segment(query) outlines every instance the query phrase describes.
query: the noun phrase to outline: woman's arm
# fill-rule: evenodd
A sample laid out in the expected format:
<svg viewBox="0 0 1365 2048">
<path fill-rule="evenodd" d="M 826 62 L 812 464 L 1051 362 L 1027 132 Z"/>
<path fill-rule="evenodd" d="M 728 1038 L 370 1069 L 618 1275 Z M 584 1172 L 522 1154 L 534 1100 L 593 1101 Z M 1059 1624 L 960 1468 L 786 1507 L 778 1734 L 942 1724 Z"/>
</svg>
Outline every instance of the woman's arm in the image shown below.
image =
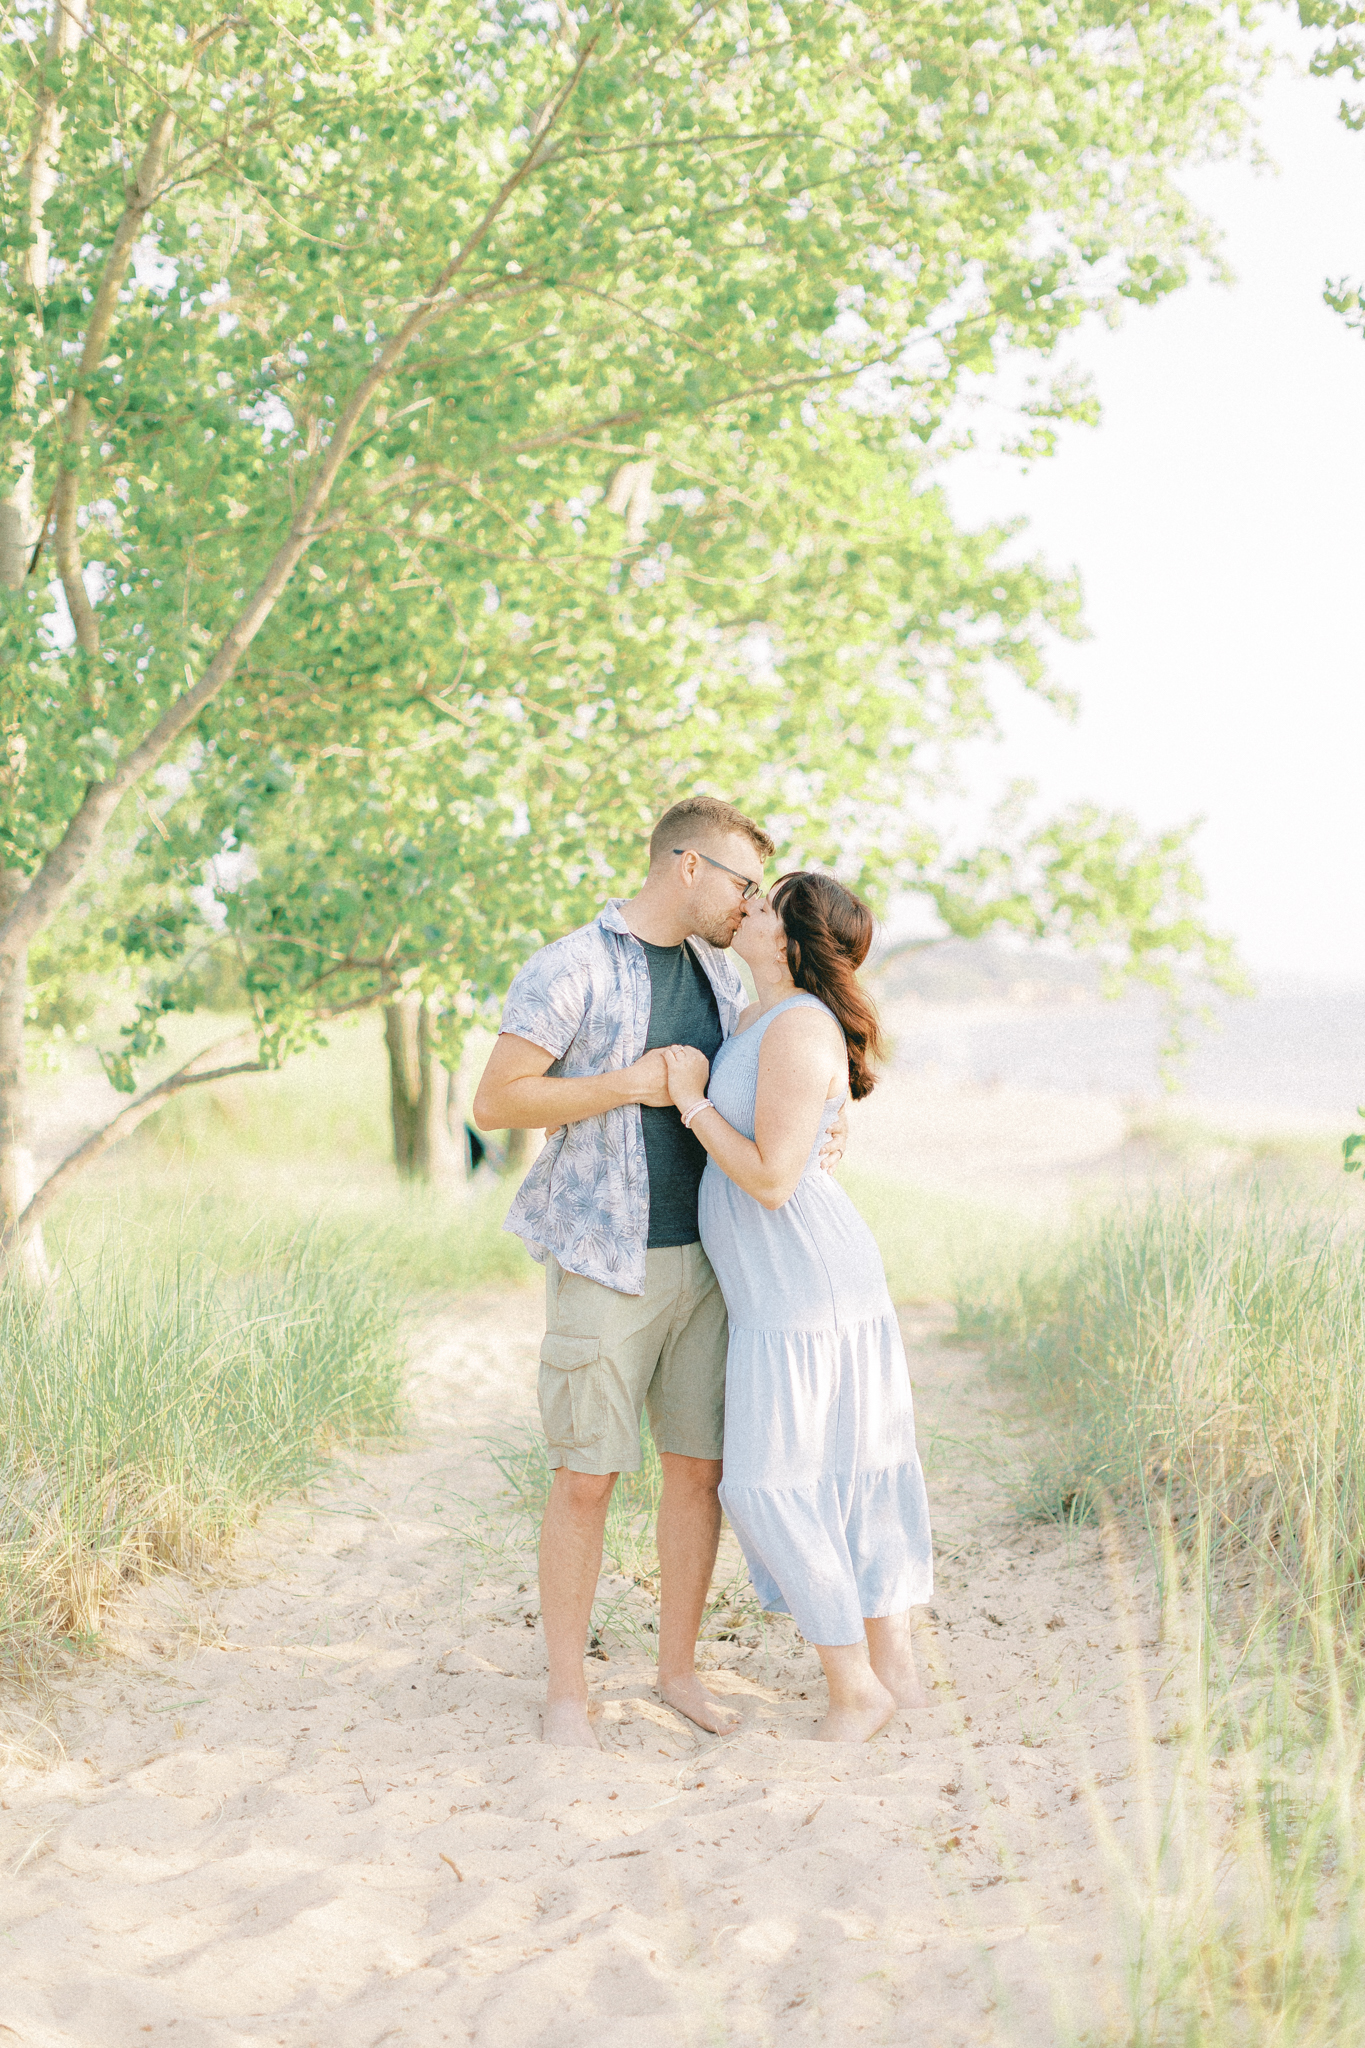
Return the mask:
<svg viewBox="0 0 1365 2048">
<path fill-rule="evenodd" d="M 754 1140 L 743 1137 L 711 1106 L 699 1110 L 690 1127 L 710 1156 L 733 1182 L 771 1211 L 781 1207 L 793 1194 L 808 1160 L 832 1082 L 846 1070 L 842 1037 L 831 1019 L 807 1007 L 788 1012 L 768 1027 L 760 1051 Z M 671 1098 L 684 1114 L 703 1099 L 708 1068 L 702 1055 L 691 1048 L 665 1048 Z"/>
</svg>

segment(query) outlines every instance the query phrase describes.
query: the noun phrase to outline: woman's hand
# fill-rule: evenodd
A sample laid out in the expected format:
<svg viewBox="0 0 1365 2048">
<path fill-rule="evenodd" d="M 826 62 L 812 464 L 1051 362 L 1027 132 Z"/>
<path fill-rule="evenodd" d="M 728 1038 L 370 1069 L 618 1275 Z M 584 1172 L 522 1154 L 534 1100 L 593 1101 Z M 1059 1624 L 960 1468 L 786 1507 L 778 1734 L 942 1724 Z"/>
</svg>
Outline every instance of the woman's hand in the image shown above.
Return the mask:
<svg viewBox="0 0 1365 2048">
<path fill-rule="evenodd" d="M 683 1114 L 704 1097 L 709 1076 L 709 1062 L 703 1052 L 692 1046 L 670 1046 L 662 1049 L 666 1067 L 670 1100 Z"/>
</svg>

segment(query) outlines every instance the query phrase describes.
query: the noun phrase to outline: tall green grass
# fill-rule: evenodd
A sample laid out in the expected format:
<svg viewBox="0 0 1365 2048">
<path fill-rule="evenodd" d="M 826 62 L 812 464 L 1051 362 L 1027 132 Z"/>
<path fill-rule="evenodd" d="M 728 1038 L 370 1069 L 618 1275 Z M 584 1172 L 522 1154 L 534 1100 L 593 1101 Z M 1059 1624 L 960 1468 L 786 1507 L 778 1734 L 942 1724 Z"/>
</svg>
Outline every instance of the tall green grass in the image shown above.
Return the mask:
<svg viewBox="0 0 1365 2048">
<path fill-rule="evenodd" d="M 662 1468 L 646 1418 L 642 1423 L 641 1464 L 637 1472 L 622 1472 L 611 1494 L 603 1539 L 604 1564 L 620 1583 L 613 1588 L 601 1587 L 592 1612 L 591 1645 L 594 1649 L 608 1632 L 643 1645 L 655 1627 L 659 1585 L 655 1525 L 662 1492 Z M 554 1476 L 542 1431 L 530 1426 L 511 1435 L 486 1439 L 484 1447 L 502 1482 L 493 1505 L 476 1510 L 465 1525 L 464 1536 L 482 1555 L 514 1565 L 520 1575 L 535 1576 L 540 1526 Z"/>
<path fill-rule="evenodd" d="M 254 1273 L 242 1280 L 198 1262 L 158 1271 L 103 1264 L 41 1296 L 16 1279 L 0 1287 L 0 1648 L 11 1662 L 56 1637 L 81 1642 L 95 1635 L 118 1588 L 166 1566 L 190 1570 L 214 1556 L 271 1499 L 310 1480 L 336 1442 L 390 1434 L 398 1420 L 401 1366 L 394 1309 L 363 1272 L 342 1269 L 313 1243 L 271 1244 L 257 1240 Z"/>
<path fill-rule="evenodd" d="M 1133 1962 L 1132 2048 L 1320 2048 L 1365 2041 L 1365 1222 L 1357 1210 L 1296 1209 L 1250 1189 L 1234 1199 L 1162 1197 L 1098 1219 L 1000 1284 L 961 1290 L 959 1328 L 987 1340 L 1042 1420 L 1043 1448 L 1022 1503 L 1030 1513 L 1058 1517 L 1127 1516 L 1149 1533 L 1156 1559 L 1182 1723 L 1172 1793 L 1153 1821 L 1149 1856 L 1127 1872 L 1141 1930 Z"/>
<path fill-rule="evenodd" d="M 95 1635 L 120 1587 L 166 1566 L 191 1570 L 220 1553 L 268 1501 L 308 1483 L 336 1443 L 391 1436 L 401 1413 L 401 1313 L 439 1293 L 539 1277 L 519 1243 L 501 1230 L 511 1187 L 495 1180 L 457 1191 L 402 1187 L 390 1166 L 385 1055 L 373 1019 L 282 1070 L 185 1094 L 88 1174 L 56 1210 L 44 1230 L 57 1283 L 41 1298 L 15 1282 L 0 1285 L 0 1659 L 19 1664 L 58 1638 L 80 1643 Z"/>
</svg>

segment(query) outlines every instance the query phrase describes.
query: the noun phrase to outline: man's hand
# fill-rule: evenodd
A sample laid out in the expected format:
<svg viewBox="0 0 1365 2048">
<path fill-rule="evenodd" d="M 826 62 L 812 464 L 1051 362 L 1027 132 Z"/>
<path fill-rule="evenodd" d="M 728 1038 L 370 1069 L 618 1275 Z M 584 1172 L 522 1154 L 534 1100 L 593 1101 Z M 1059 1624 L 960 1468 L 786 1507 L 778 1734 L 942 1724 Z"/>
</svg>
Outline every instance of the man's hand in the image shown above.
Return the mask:
<svg viewBox="0 0 1365 2048">
<path fill-rule="evenodd" d="M 659 1048 L 646 1053 L 629 1067 L 618 1070 L 613 1078 L 620 1082 L 626 1091 L 620 1100 L 646 1106 L 660 1108 L 669 1106 L 668 1075 L 663 1049 Z M 563 1125 L 546 1130 L 547 1139 L 556 1136 Z"/>
<path fill-rule="evenodd" d="M 650 1051 L 630 1066 L 594 1076 L 570 1077 L 548 1075 L 555 1055 L 512 1033 L 501 1033 L 496 1042 L 474 1098 L 473 1116 L 478 1129 L 542 1128 L 549 1131 L 635 1103 L 661 1108 L 669 1106 L 666 1071 L 661 1050 Z"/>
<path fill-rule="evenodd" d="M 847 1108 L 847 1102 L 841 1108 L 838 1117 L 827 1134 L 819 1156 L 819 1163 L 822 1169 L 828 1172 L 834 1171 L 840 1163 L 846 1149 L 849 1132 Z"/>
<path fill-rule="evenodd" d="M 625 1099 L 646 1106 L 658 1108 L 668 1107 L 670 1103 L 668 1072 L 662 1048 L 657 1048 L 646 1053 L 630 1066 L 621 1071 L 621 1078 L 629 1090 Z"/>
</svg>

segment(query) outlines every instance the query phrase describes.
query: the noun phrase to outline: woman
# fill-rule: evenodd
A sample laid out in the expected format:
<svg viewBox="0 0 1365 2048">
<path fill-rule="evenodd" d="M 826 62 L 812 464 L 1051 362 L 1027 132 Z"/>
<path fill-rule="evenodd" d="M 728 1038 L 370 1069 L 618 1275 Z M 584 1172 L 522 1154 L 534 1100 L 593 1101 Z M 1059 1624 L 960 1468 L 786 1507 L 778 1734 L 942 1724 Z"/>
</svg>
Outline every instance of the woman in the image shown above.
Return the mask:
<svg viewBox="0 0 1365 2048">
<path fill-rule="evenodd" d="M 751 970 L 758 995 L 711 1067 L 694 1047 L 665 1048 L 671 1097 L 709 1155 L 700 1193 L 700 1236 L 724 1292 L 729 1318 L 722 1500 L 766 1610 L 790 1613 L 818 1651 L 828 1683 L 829 1711 L 815 1732 L 825 1741 L 867 1740 L 900 1708 L 926 1704 L 914 1668 L 909 1609 L 932 1595 L 928 1502 L 915 1446 L 911 1388 L 897 1322 L 874 1240 L 845 1192 L 817 1166 L 822 1137 L 848 1095 L 866 1097 L 880 1040 L 876 1014 L 855 978 L 873 936 L 871 913 L 851 892 L 823 874 L 793 873 L 750 909 L 732 945 Z"/>
</svg>

